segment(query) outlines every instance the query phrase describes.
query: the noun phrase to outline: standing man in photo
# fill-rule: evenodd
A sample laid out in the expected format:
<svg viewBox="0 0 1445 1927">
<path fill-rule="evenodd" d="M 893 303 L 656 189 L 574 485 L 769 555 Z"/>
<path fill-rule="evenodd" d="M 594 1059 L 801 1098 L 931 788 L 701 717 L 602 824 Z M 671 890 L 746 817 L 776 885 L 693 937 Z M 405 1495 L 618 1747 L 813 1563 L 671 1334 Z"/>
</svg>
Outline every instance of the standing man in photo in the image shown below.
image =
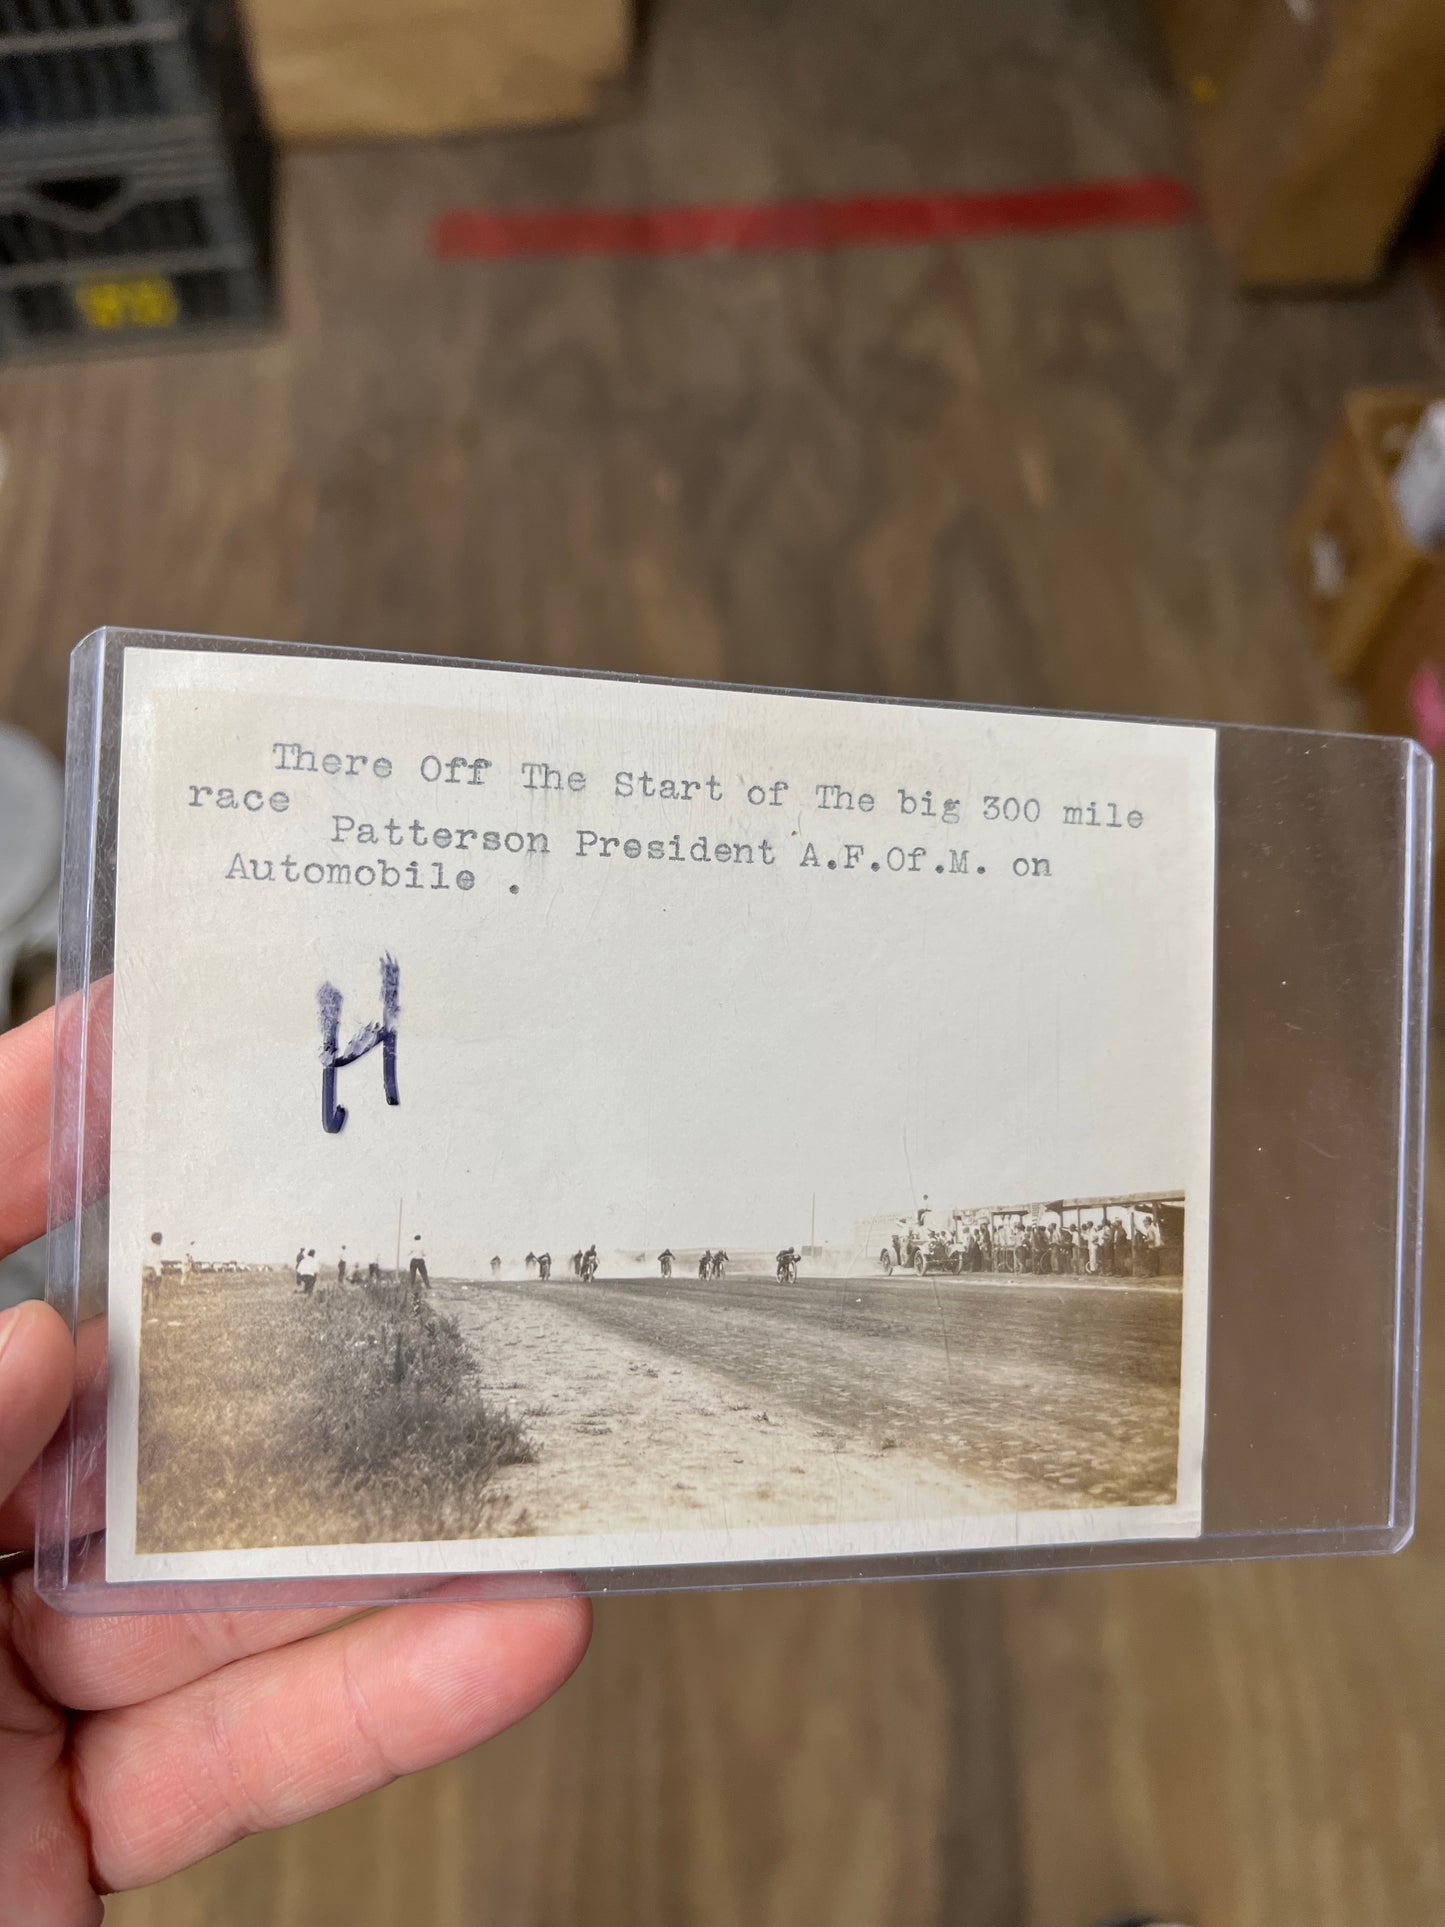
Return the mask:
<svg viewBox="0 0 1445 1927">
<path fill-rule="evenodd" d="M 1147 1250 L 1147 1276 L 1156 1277 L 1160 1276 L 1163 1240 L 1162 1227 L 1154 1214 L 1146 1213 L 1144 1217 L 1144 1227 Z"/>
</svg>

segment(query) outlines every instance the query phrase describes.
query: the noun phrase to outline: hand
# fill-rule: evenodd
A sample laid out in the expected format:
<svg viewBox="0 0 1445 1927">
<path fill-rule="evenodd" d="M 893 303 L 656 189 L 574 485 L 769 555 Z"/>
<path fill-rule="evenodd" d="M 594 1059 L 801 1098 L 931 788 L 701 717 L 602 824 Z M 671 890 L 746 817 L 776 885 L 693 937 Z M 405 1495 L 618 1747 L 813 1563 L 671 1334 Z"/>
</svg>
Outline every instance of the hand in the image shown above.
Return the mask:
<svg viewBox="0 0 1445 1927">
<path fill-rule="evenodd" d="M 462 1752 L 530 1712 L 567 1678 L 586 1650 L 591 1616 L 583 1598 L 485 1604 L 434 1602 L 395 1607 L 360 1618 L 324 1611 L 72 1619 L 38 1600 L 30 1573 L 23 1571 L 0 1587 L 0 1925 L 76 1927 L 102 1920 L 101 1894 L 157 1880 L 251 1833 L 302 1819 Z M 34 1531 L 33 1463 L 67 1408 L 74 1374 L 74 1348 L 63 1320 L 46 1305 L 24 1304 L 0 1317 L 0 1554 L 30 1545 Z M 0 1038 L 0 1256 L 44 1230 L 53 1018 L 48 1014 Z"/>
</svg>

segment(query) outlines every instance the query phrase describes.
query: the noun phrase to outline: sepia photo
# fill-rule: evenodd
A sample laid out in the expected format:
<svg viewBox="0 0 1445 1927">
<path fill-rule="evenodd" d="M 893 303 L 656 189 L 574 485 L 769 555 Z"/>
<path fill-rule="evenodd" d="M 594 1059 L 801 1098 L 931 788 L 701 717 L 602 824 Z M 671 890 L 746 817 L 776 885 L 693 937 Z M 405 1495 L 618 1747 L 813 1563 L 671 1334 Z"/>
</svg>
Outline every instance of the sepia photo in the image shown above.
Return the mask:
<svg viewBox="0 0 1445 1927">
<path fill-rule="evenodd" d="M 1180 1537 L 1200 1532 L 1207 1310 L 1214 915 L 1214 735 L 1206 728 L 918 706 L 334 655 L 149 648 L 127 652 L 118 834 L 113 1082 L 107 1575 L 122 1579 L 610 1569 Z"/>
</svg>

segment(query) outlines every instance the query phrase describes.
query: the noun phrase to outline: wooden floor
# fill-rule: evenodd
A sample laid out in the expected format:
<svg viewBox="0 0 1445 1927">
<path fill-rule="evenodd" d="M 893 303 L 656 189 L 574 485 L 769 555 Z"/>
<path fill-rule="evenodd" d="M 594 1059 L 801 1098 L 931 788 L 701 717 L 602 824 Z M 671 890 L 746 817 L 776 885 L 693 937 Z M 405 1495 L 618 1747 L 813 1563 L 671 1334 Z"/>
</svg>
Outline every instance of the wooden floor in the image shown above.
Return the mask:
<svg viewBox="0 0 1445 1927">
<path fill-rule="evenodd" d="M 0 373 L 0 711 L 60 747 L 67 648 L 96 623 L 144 625 L 926 696 L 1296 724 L 1351 720 L 1312 657 L 1280 565 L 1280 529 L 1350 384 L 1442 373 L 1426 301 L 1406 277 L 1366 300 L 1239 301 L 1194 228 L 822 256 L 442 267 L 425 255 L 426 221 L 447 205 L 986 187 L 1188 166 L 1142 11 L 1128 0 L 916 0 L 672 0 L 655 10 L 646 87 L 605 126 L 487 143 L 298 157 L 287 167 L 285 334 L 245 351 Z M 1398 1560 L 604 1602 L 589 1662 L 553 1706 L 485 1752 L 112 1906 L 122 1927 L 389 1927 L 399 1919 L 566 1927 L 1079 1926 L 1148 1905 L 1207 1927 L 1352 1927 L 1445 1920 L 1445 1338 L 1428 1322 L 1421 1533 Z M 1429 1264 L 1445 1254 L 1438 1185 Z"/>
</svg>

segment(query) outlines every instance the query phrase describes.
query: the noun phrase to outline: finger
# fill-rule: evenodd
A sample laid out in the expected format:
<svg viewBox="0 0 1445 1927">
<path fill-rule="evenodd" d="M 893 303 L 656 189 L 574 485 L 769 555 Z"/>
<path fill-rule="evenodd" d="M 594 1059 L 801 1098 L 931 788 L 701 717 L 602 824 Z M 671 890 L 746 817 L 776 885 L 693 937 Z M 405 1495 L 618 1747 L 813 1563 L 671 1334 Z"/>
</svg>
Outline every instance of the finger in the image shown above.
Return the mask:
<svg viewBox="0 0 1445 1927">
<path fill-rule="evenodd" d="M 59 1425 L 70 1399 L 74 1372 L 74 1353 L 68 1331 L 58 1314 L 47 1305 L 26 1301 L 0 1315 L 0 1495 L 10 1494 Z"/>
<path fill-rule="evenodd" d="M 0 1922 L 24 1922 L 29 1927 L 99 1927 L 104 1915 L 91 1882 L 87 1847 L 69 1799 L 69 1777 L 65 1759 L 68 1729 L 65 1713 L 38 1701 L 12 1655 L 0 1646 L 0 1873 Z M 0 1592 L 0 1625 L 4 1617 L 4 1596 Z"/>
<path fill-rule="evenodd" d="M 332 1605 L 260 1610 L 89 1616 L 55 1612 L 38 1596 L 32 1575 L 23 1574 L 13 1583 L 11 1638 L 33 1681 L 51 1700 L 80 1711 L 99 1711 L 128 1706 L 169 1693 L 240 1659 L 278 1649 L 350 1620 L 373 1608 L 366 1581 L 341 1591 Z M 466 1579 L 384 1581 L 395 1596 L 441 1600 L 465 1597 L 462 1588 L 476 1583 Z"/>
<path fill-rule="evenodd" d="M 51 1010 L 0 1036 L 0 1257 L 37 1238 L 45 1230 L 51 1083 L 55 1016 Z"/>
<path fill-rule="evenodd" d="M 78 1617 L 53 1611 L 35 1593 L 33 1578 L 25 1573 L 13 1585 L 12 1643 L 39 1690 L 54 1702 L 85 1712 L 125 1707 L 162 1696 L 241 1659 L 287 1646 L 356 1616 L 356 1607 L 273 1612 Z"/>
<path fill-rule="evenodd" d="M 70 1120 L 71 1139 L 80 1138 L 84 1148 L 82 1204 L 100 1194 L 108 1178 L 108 1160 L 113 979 L 107 977 L 16 1029 L 0 1035 L 0 1257 L 41 1235 L 46 1226 L 52 1071 L 57 1052 L 63 1064 L 78 1071 L 84 1049 L 83 1109 L 79 1118 Z M 56 1216 L 67 1220 L 76 1209 L 75 1170 L 64 1163 L 56 1172 Z"/>
<path fill-rule="evenodd" d="M 98 1317 L 83 1321 L 76 1334 L 73 1359 L 73 1421 L 80 1462 L 68 1490 L 69 1515 L 63 1525 L 67 1536 L 74 1537 L 104 1529 L 104 1455 L 105 1407 L 108 1367 L 106 1319 Z M 34 1544 L 36 1534 L 37 1471 L 32 1463 L 7 1497 L 0 1488 L 0 1552 Z"/>
<path fill-rule="evenodd" d="M 253 1832 L 298 1821 L 467 1750 L 524 1716 L 564 1682 L 583 1656 L 591 1622 L 586 1601 L 570 1597 L 533 1603 L 399 1606 L 272 1655 L 247 1659 L 154 1702 L 83 1718 L 72 1731 L 75 1784 L 99 1876 L 112 1890 L 154 1881 Z"/>
</svg>

